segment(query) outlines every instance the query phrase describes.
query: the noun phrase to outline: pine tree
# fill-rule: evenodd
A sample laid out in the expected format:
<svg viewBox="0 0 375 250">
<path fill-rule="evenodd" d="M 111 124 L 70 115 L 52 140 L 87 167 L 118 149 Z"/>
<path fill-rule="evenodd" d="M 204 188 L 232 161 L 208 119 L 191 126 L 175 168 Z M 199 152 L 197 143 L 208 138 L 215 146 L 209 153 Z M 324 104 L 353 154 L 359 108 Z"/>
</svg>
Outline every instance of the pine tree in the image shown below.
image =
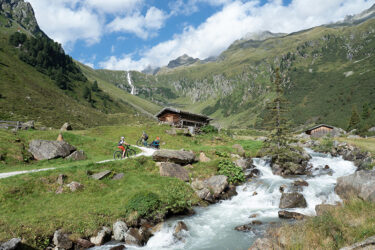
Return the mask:
<svg viewBox="0 0 375 250">
<path fill-rule="evenodd" d="M 93 92 L 99 92 L 99 89 L 97 81 L 95 80 L 93 83 L 92 88 L 91 88 Z"/>
<path fill-rule="evenodd" d="M 367 102 L 363 104 L 362 108 L 362 112 L 361 116 L 362 120 L 367 120 L 370 116 L 371 110 L 369 105 Z"/>
<path fill-rule="evenodd" d="M 89 102 L 93 101 L 92 100 L 91 96 L 91 92 L 89 88 L 86 86 L 85 86 L 83 94 L 83 97 Z"/>
<path fill-rule="evenodd" d="M 358 113 L 357 108 L 354 106 L 353 105 L 352 112 L 349 122 L 348 129 L 349 130 L 355 129 L 360 122 L 360 117 Z"/>
</svg>

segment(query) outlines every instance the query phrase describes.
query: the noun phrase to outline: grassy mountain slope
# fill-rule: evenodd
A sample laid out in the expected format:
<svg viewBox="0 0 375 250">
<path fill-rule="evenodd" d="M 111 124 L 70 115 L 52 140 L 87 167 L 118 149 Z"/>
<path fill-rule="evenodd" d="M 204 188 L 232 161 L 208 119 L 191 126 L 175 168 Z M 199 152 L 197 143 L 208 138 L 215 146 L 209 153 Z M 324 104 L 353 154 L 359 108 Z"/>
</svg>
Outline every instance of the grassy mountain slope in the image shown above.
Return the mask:
<svg viewBox="0 0 375 250">
<path fill-rule="evenodd" d="M 19 23 L 0 12 L 0 120 L 34 120 L 41 125 L 45 126 L 58 127 L 68 120 L 76 128 L 124 122 L 138 121 L 137 113 L 132 106 L 114 96 L 111 96 L 100 90 L 93 91 L 93 84 L 85 78 L 72 61 L 67 68 L 63 68 L 58 65 L 48 67 L 46 59 L 50 58 L 50 54 L 42 55 L 43 49 L 37 50 L 39 56 L 35 57 L 24 52 L 30 53 L 30 49 L 26 50 L 26 42 L 31 46 L 45 46 L 42 44 L 49 44 L 53 47 L 44 47 L 47 53 L 52 53 L 51 48 L 58 45 L 42 34 L 43 43 L 35 44 L 32 32 L 28 31 Z M 27 40 L 21 47 L 10 44 L 9 40 L 12 34 L 27 34 Z M 66 56 L 62 51 L 58 56 L 69 63 L 70 57 Z M 59 85 L 59 81 L 63 83 L 63 87 Z M 55 78 L 59 75 L 61 79 Z"/>
<path fill-rule="evenodd" d="M 85 76 L 91 81 L 97 81 L 100 88 L 111 96 L 121 100 L 127 103 L 139 111 L 150 116 L 152 116 L 158 112 L 162 107 L 150 101 L 146 98 L 144 99 L 135 95 L 131 95 L 126 87 L 130 87 L 127 82 L 126 76 L 127 72 L 123 71 L 97 70 L 95 70 L 87 66 L 77 62 Z M 124 86 L 119 89 L 118 85 Z"/>
</svg>

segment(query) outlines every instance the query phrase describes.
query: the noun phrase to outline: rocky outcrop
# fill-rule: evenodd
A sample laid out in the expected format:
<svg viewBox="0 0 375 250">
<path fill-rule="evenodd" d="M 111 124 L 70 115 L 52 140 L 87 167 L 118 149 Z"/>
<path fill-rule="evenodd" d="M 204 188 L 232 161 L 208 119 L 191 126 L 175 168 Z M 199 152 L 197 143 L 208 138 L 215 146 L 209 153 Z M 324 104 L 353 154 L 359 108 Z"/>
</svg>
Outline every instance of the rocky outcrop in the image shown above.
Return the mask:
<svg viewBox="0 0 375 250">
<path fill-rule="evenodd" d="M 40 160 L 47 160 L 61 157 L 65 157 L 69 155 L 74 151 L 76 150 L 75 147 L 71 146 L 70 144 L 64 141 L 58 141 L 36 140 L 32 140 L 29 145 L 29 151 L 33 156 L 35 159 Z"/>
<path fill-rule="evenodd" d="M 206 180 L 194 180 L 191 185 L 191 186 L 196 192 L 197 196 L 201 198 L 201 199 L 212 203 L 222 198 L 227 198 L 231 197 L 226 195 L 231 189 L 229 188 L 228 181 L 228 177 L 223 175 L 216 175 L 218 176 L 213 176 L 210 178 Z M 235 189 L 233 186 L 232 191 L 234 188 L 234 192 L 231 192 L 232 196 L 236 194 Z"/>
<path fill-rule="evenodd" d="M 0 245 L 0 250 L 15 250 L 19 249 L 19 248 L 21 245 L 21 238 L 14 238 Z"/>
<path fill-rule="evenodd" d="M 195 161 L 195 157 L 194 153 L 188 151 L 178 150 L 157 150 L 153 155 L 153 160 L 159 162 L 171 162 L 184 165 L 192 163 Z"/>
<path fill-rule="evenodd" d="M 72 248 L 73 244 L 74 243 L 70 240 L 69 235 L 65 234 L 60 230 L 56 230 L 53 237 L 53 242 L 56 248 L 59 249 L 68 249 Z"/>
<path fill-rule="evenodd" d="M 348 176 L 341 177 L 337 179 L 337 184 L 335 188 L 335 192 L 343 199 L 349 199 L 353 197 L 357 197 L 367 201 L 375 202 L 375 171 L 366 170 L 362 170 Z"/>
<path fill-rule="evenodd" d="M 279 211 L 278 214 L 279 218 L 284 219 L 288 219 L 303 220 L 305 217 L 305 215 L 295 212 L 283 211 Z"/>
<path fill-rule="evenodd" d="M 359 242 L 347 247 L 342 248 L 339 250 L 368 250 L 375 249 L 375 236 L 372 236 L 363 241 Z"/>
<path fill-rule="evenodd" d="M 177 164 L 169 162 L 161 162 L 159 165 L 159 172 L 161 176 L 163 176 L 174 177 L 182 180 L 183 181 L 189 181 L 189 176 L 188 171 L 181 166 Z"/>
<path fill-rule="evenodd" d="M 281 200 L 280 198 L 279 208 L 285 209 L 286 208 L 303 208 L 307 207 L 307 203 L 304 197 L 301 193 L 294 192 L 292 193 L 282 193 Z"/>
<path fill-rule="evenodd" d="M 87 157 L 83 150 L 76 150 L 78 151 L 74 151 L 73 153 L 66 157 L 66 159 L 77 161 L 80 160 L 86 160 L 87 158 Z"/>
<path fill-rule="evenodd" d="M 113 238 L 118 241 L 124 241 L 125 239 L 126 232 L 128 231 L 128 228 L 125 222 L 121 221 L 118 221 L 114 223 L 113 228 Z"/>
<path fill-rule="evenodd" d="M 21 129 L 26 130 L 31 129 L 35 129 L 34 125 L 34 121 L 30 120 L 32 121 L 28 121 L 21 124 Z"/>
<path fill-rule="evenodd" d="M 107 227 L 103 227 L 97 234 L 98 235 L 90 237 L 90 242 L 98 246 L 103 244 L 111 239 L 111 229 Z"/>
<path fill-rule="evenodd" d="M 248 169 L 253 167 L 253 163 L 251 158 L 241 158 L 234 161 L 234 162 L 236 166 L 240 167 L 244 170 Z"/>
</svg>

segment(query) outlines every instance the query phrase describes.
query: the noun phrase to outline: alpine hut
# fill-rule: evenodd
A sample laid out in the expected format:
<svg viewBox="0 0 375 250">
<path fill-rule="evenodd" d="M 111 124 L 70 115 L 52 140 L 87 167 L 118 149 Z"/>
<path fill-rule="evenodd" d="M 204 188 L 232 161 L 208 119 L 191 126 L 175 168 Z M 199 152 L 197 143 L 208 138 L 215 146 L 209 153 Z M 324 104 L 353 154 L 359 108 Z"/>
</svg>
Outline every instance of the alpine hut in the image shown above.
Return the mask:
<svg viewBox="0 0 375 250">
<path fill-rule="evenodd" d="M 206 116 L 192 113 L 172 108 L 168 107 L 163 109 L 156 115 L 156 116 L 159 121 L 159 122 L 169 124 L 173 126 L 180 127 L 191 127 L 198 128 L 209 124 L 209 123 L 212 119 Z"/>
<path fill-rule="evenodd" d="M 305 131 L 305 133 L 311 136 L 312 137 L 322 137 L 326 135 L 332 135 L 334 131 L 334 127 L 329 125 L 324 124 L 320 124 L 320 125 L 315 126 Z"/>
</svg>

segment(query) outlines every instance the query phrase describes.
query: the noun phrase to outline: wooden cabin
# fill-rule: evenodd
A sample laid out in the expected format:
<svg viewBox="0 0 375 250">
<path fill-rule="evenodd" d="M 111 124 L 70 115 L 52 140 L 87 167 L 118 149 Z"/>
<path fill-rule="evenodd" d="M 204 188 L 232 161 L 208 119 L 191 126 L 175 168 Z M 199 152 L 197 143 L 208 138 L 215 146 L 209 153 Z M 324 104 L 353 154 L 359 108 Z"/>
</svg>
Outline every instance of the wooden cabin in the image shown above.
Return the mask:
<svg viewBox="0 0 375 250">
<path fill-rule="evenodd" d="M 163 108 L 156 116 L 160 123 L 165 123 L 178 127 L 201 127 L 209 124 L 209 123 L 212 119 L 206 116 L 198 114 L 194 114 L 189 112 L 183 111 L 177 109 L 171 108 Z"/>
<path fill-rule="evenodd" d="M 312 137 L 322 137 L 326 135 L 332 135 L 333 133 L 334 127 L 329 125 L 323 124 L 319 124 L 321 125 L 318 125 L 305 131 L 305 133 L 311 136 Z"/>
</svg>

